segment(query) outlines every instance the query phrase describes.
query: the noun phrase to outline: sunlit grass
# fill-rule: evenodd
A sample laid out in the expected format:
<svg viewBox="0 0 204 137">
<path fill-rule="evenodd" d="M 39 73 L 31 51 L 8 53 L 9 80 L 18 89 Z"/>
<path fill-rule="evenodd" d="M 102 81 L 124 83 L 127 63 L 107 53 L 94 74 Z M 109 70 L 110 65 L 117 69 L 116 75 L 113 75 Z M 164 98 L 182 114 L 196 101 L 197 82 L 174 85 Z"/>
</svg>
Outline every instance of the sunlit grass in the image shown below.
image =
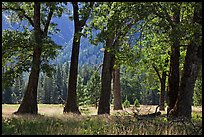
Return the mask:
<svg viewBox="0 0 204 137">
<path fill-rule="evenodd" d="M 169 121 L 164 117 L 160 117 L 152 119 L 147 119 L 139 120 L 133 117 L 131 113 L 126 110 L 122 111 L 115 111 L 111 110 L 111 115 L 97 115 L 97 109 L 91 106 L 84 106 L 79 107 L 83 115 L 78 115 L 70 113 L 66 114 L 63 114 L 63 106 L 56 104 L 39 104 L 39 115 L 15 115 L 9 114 L 9 116 L 4 116 L 12 111 L 6 111 L 12 108 L 17 109 L 19 105 L 2 105 L 2 134 L 5 135 L 56 135 L 99 135 L 97 134 L 104 135 L 156 135 L 183 135 L 190 134 L 190 135 L 197 134 L 202 134 L 202 111 L 198 112 L 198 111 L 192 113 L 193 118 L 192 122 L 175 122 Z"/>
</svg>

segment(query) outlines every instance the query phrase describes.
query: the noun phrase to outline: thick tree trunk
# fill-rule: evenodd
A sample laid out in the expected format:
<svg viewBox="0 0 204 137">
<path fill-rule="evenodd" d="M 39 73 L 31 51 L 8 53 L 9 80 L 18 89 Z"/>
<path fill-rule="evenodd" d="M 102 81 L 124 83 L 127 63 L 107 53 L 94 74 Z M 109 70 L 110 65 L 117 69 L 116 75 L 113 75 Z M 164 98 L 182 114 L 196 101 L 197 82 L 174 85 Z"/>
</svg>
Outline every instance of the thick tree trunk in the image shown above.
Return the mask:
<svg viewBox="0 0 204 137">
<path fill-rule="evenodd" d="M 23 100 L 17 112 L 14 112 L 14 114 L 21 114 L 25 113 L 36 114 L 38 113 L 37 100 L 37 90 L 39 77 L 41 58 L 41 45 L 40 47 L 41 42 L 41 38 L 40 21 L 40 4 L 39 2 L 35 2 L 34 9 L 34 22 L 35 36 L 36 44 L 34 48 L 32 66 L 31 72 L 30 74 L 27 88 L 25 92 Z"/>
<path fill-rule="evenodd" d="M 77 97 L 76 88 L 77 84 L 78 66 L 79 51 L 80 47 L 80 38 L 79 33 L 81 30 L 79 19 L 78 11 L 78 7 L 77 3 L 73 3 L 74 18 L 75 28 L 73 43 L 72 48 L 71 62 L 70 67 L 69 78 L 68 87 L 68 91 L 66 103 L 63 112 L 65 113 L 70 112 L 78 114 L 81 114 L 78 108 L 77 101 Z"/>
<path fill-rule="evenodd" d="M 37 90 L 39 77 L 40 65 L 40 56 L 41 52 L 40 49 L 35 49 L 33 56 L 33 65 L 30 76 L 29 77 L 28 85 L 22 102 L 17 112 L 14 113 L 17 114 L 21 114 L 25 113 L 36 114 L 38 113 L 37 100 Z"/>
<path fill-rule="evenodd" d="M 177 117 L 182 116 L 189 118 L 191 118 L 191 116 L 192 108 L 191 108 L 193 101 L 193 94 L 195 83 L 195 82 L 197 78 L 199 67 L 197 54 L 198 48 L 198 46 L 194 45 L 189 45 L 187 49 L 187 50 L 184 67 L 184 71 L 183 75 L 181 79 L 181 85 L 180 85 L 178 97 L 174 108 L 170 115 L 173 116 Z"/>
<path fill-rule="evenodd" d="M 173 109 L 174 105 L 175 105 L 178 93 L 179 87 L 179 79 L 180 81 L 179 74 L 179 58 L 180 54 L 179 39 L 179 34 L 177 29 L 176 26 L 172 26 L 172 31 L 174 32 L 171 37 L 172 37 L 173 45 L 171 47 L 170 64 L 170 68 L 168 84 L 168 102 L 167 115 L 168 115 L 170 110 Z M 174 16 L 172 21 L 176 24 L 178 24 L 180 19 L 180 9 L 176 9 Z"/>
<path fill-rule="evenodd" d="M 122 109 L 121 97 L 121 93 L 120 78 L 120 69 L 113 69 L 113 92 L 114 102 L 114 106 L 113 110 L 122 110 L 123 108 Z"/>
<path fill-rule="evenodd" d="M 170 67 L 169 80 L 169 84 L 168 88 L 169 86 L 168 95 L 168 101 L 169 105 L 168 103 L 167 116 L 169 112 L 173 108 L 176 102 L 177 97 L 179 88 L 179 63 L 180 49 L 177 43 L 176 45 L 175 45 L 171 47 L 172 51 L 172 53 L 170 57 Z"/>
<path fill-rule="evenodd" d="M 74 36 L 72 50 L 71 62 L 70 67 L 69 79 L 68 90 L 67 99 L 66 104 L 64 108 L 64 112 L 70 112 L 80 114 L 80 112 L 78 108 L 77 101 L 77 96 L 76 89 L 77 83 L 78 67 L 79 48 L 80 46 L 80 39 L 76 38 L 76 36 Z"/>
<path fill-rule="evenodd" d="M 114 61 L 114 55 L 111 53 L 106 50 L 108 49 L 106 49 L 104 55 L 103 65 L 102 72 L 102 81 L 101 81 L 102 83 L 100 99 L 99 101 L 98 114 L 110 114 L 110 102 L 111 86 L 112 72 Z M 108 38 L 106 42 L 106 48 L 110 48 L 111 48 L 113 40 L 109 38 Z"/>
<path fill-rule="evenodd" d="M 181 117 L 191 118 L 192 107 L 193 101 L 193 94 L 196 78 L 197 80 L 198 72 L 202 61 L 202 46 L 199 46 L 197 43 L 199 40 L 200 35 L 203 35 L 196 32 L 195 33 L 194 40 L 191 45 L 190 43 L 187 48 L 185 60 L 184 65 L 184 69 L 183 74 L 181 80 L 178 97 L 174 108 L 169 115 L 174 117 L 178 117 L 183 116 Z M 196 3 L 195 11 L 194 13 L 194 17 L 193 21 L 201 24 L 202 20 L 202 9 L 200 9 L 196 6 L 201 6 L 200 3 Z"/>
</svg>

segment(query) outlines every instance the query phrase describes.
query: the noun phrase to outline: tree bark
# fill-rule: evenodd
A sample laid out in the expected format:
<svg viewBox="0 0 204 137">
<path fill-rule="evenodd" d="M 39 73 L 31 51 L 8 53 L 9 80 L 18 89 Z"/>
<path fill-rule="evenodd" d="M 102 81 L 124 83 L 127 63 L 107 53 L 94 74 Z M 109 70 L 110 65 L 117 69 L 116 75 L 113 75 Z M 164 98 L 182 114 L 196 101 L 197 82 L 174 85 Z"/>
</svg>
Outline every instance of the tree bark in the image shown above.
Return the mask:
<svg viewBox="0 0 204 137">
<path fill-rule="evenodd" d="M 170 110 L 173 109 L 174 105 L 175 105 L 178 93 L 179 87 L 179 79 L 180 81 L 179 74 L 179 59 L 180 55 L 179 38 L 179 34 L 177 29 L 175 25 L 173 26 L 172 27 L 172 31 L 174 32 L 171 37 L 172 37 L 173 45 L 171 47 L 170 64 L 169 80 L 168 91 L 168 102 L 167 115 L 168 115 Z M 174 16 L 172 21 L 177 25 L 179 23 L 180 17 L 180 9 L 175 9 L 178 11 L 175 11 Z"/>
<path fill-rule="evenodd" d="M 159 109 L 161 110 L 165 110 L 164 105 L 165 98 L 164 97 L 165 93 L 166 79 L 166 75 L 167 77 L 166 72 L 164 69 L 162 72 L 162 76 L 160 76 L 158 68 L 153 64 L 152 65 L 157 74 L 160 81 L 161 90 L 160 91 L 160 105 Z M 168 58 L 165 62 L 164 68 L 165 67 L 166 67 L 168 63 Z"/>
<path fill-rule="evenodd" d="M 189 44 L 187 48 L 185 60 L 184 65 L 184 69 L 183 74 L 181 80 L 178 97 L 175 105 L 174 108 L 169 115 L 175 117 L 182 117 L 191 118 L 192 109 L 193 99 L 193 94 L 196 78 L 197 80 L 198 72 L 202 61 L 202 45 L 198 45 L 197 42 L 198 40 L 199 42 L 199 36 L 203 34 L 198 34 L 198 32 L 195 32 L 194 41 Z M 202 10 L 198 11 L 196 10 L 200 9 L 196 6 L 199 6 L 197 2 L 194 13 L 194 17 L 193 21 L 198 23 L 201 22 L 202 18 L 202 16 L 197 16 L 201 14 Z"/>
<path fill-rule="evenodd" d="M 168 105 L 167 116 L 169 112 L 173 108 L 176 102 L 177 97 L 179 88 L 179 63 L 180 49 L 177 43 L 176 43 L 171 47 L 172 53 L 170 57 L 170 67 L 169 80 L 169 84 L 168 88 L 169 86 L 168 95 L 168 103 L 169 103 Z"/>
<path fill-rule="evenodd" d="M 80 45 L 80 39 L 79 32 L 82 30 L 80 25 L 78 11 L 78 6 L 77 2 L 74 2 L 73 4 L 72 2 L 74 14 L 74 19 L 75 29 L 73 42 L 72 49 L 71 62 L 70 66 L 68 90 L 67 98 L 65 106 L 63 112 L 65 113 L 70 112 L 78 114 L 81 114 L 78 108 L 77 101 L 77 97 L 76 88 L 77 84 L 78 66 L 79 51 Z"/>
<path fill-rule="evenodd" d="M 87 20 L 89 16 L 94 3 L 92 2 L 89 3 L 89 9 L 88 7 L 87 12 L 84 16 L 80 17 L 83 19 L 79 20 L 79 10 L 78 3 L 76 2 L 72 2 L 74 15 L 74 23 L 75 29 L 73 43 L 72 47 L 72 51 L 71 60 L 69 77 L 68 90 L 67 98 L 65 106 L 63 112 L 65 113 L 70 112 L 78 114 L 81 114 L 78 108 L 77 101 L 77 96 L 76 89 L 77 83 L 78 67 L 78 63 L 80 44 L 80 40 L 81 36 L 80 32 L 82 31 L 83 27 L 86 23 Z"/>
<path fill-rule="evenodd" d="M 165 110 L 164 104 L 165 98 L 164 97 L 165 93 L 165 89 L 166 77 L 166 71 L 163 71 L 162 74 L 161 80 L 160 84 L 161 82 L 161 87 L 160 100 L 160 105 L 159 109 L 161 110 Z"/>
<path fill-rule="evenodd" d="M 100 99 L 99 101 L 98 114 L 110 114 L 110 102 L 111 86 L 112 72 L 114 61 L 114 55 L 110 52 L 106 51 L 108 50 L 106 49 L 104 55 L 103 63 L 102 74 L 102 81 L 101 81 L 102 83 Z M 109 37 L 106 41 L 106 48 L 110 48 L 112 47 L 112 42 L 114 41 L 110 38 Z"/>
<path fill-rule="evenodd" d="M 114 106 L 113 110 L 122 110 L 123 108 L 122 109 L 121 96 L 121 92 L 120 77 L 120 69 L 118 68 L 114 69 L 113 70 L 113 92 L 114 102 Z"/>
<path fill-rule="evenodd" d="M 41 41 L 41 37 L 40 20 L 40 4 L 39 2 L 35 2 L 34 7 L 34 21 L 35 39 L 36 43 L 34 48 L 32 66 L 31 72 L 30 74 L 27 88 L 25 92 L 23 100 L 20 106 L 16 112 L 13 113 L 15 114 L 23 114 L 25 113 L 36 114 L 38 113 L 37 100 L 37 91 L 39 76 L 41 60 L 41 45 L 40 47 Z"/>
<path fill-rule="evenodd" d="M 169 115 L 177 117 L 182 116 L 189 118 L 191 118 L 191 116 L 192 108 L 191 108 L 193 101 L 193 93 L 196 79 L 197 79 L 198 72 L 199 68 L 198 61 L 197 53 L 198 49 L 198 46 L 194 45 L 189 45 L 187 49 L 187 50 L 184 67 L 184 71 L 183 75 L 181 79 L 181 85 L 180 85 L 178 97 L 174 108 L 171 114 Z"/>
</svg>

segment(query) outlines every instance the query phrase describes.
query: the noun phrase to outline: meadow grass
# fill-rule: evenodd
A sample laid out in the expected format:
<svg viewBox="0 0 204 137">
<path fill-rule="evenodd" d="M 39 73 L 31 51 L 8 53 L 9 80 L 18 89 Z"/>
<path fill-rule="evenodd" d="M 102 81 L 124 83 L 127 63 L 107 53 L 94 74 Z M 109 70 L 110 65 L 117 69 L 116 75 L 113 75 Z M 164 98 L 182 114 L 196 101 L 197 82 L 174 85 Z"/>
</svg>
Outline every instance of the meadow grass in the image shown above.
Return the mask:
<svg viewBox="0 0 204 137">
<path fill-rule="evenodd" d="M 97 112 L 94 107 L 80 107 L 82 115 L 78 115 L 70 113 L 66 114 L 62 114 L 63 106 L 61 105 L 51 105 L 39 104 L 39 115 L 11 115 L 7 116 L 8 112 L 5 111 L 12 108 L 14 110 L 18 108 L 14 105 L 2 105 L 2 135 L 193 135 L 202 134 L 202 114 L 197 112 L 192 115 L 193 116 L 192 121 L 171 121 L 164 117 L 160 117 L 152 119 L 138 119 L 134 118 L 132 114 L 127 112 L 123 113 L 119 111 L 115 112 L 111 112 L 111 115 L 91 115 Z"/>
</svg>

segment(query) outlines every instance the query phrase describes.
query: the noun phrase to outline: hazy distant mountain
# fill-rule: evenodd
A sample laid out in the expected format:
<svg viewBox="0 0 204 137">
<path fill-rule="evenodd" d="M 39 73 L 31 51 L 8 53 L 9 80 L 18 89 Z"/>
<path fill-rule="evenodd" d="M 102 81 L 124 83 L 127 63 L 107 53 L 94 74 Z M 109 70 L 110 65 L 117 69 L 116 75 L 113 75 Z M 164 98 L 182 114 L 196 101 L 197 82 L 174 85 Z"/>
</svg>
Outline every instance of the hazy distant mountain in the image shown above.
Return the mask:
<svg viewBox="0 0 204 137">
<path fill-rule="evenodd" d="M 56 19 L 52 20 L 58 24 L 57 28 L 61 29 L 59 34 L 54 34 L 52 37 L 53 40 L 58 44 L 63 46 L 63 48 L 58 57 L 54 62 L 63 63 L 71 60 L 71 53 L 73 38 L 74 26 L 74 22 L 69 20 L 67 16 L 64 15 L 60 18 L 54 18 Z M 79 60 L 79 64 L 81 65 L 86 63 L 89 64 L 98 64 L 102 62 L 103 54 L 100 50 L 103 47 L 101 46 L 95 46 L 89 43 L 88 39 L 82 37 L 81 40 L 80 49 Z"/>
</svg>

